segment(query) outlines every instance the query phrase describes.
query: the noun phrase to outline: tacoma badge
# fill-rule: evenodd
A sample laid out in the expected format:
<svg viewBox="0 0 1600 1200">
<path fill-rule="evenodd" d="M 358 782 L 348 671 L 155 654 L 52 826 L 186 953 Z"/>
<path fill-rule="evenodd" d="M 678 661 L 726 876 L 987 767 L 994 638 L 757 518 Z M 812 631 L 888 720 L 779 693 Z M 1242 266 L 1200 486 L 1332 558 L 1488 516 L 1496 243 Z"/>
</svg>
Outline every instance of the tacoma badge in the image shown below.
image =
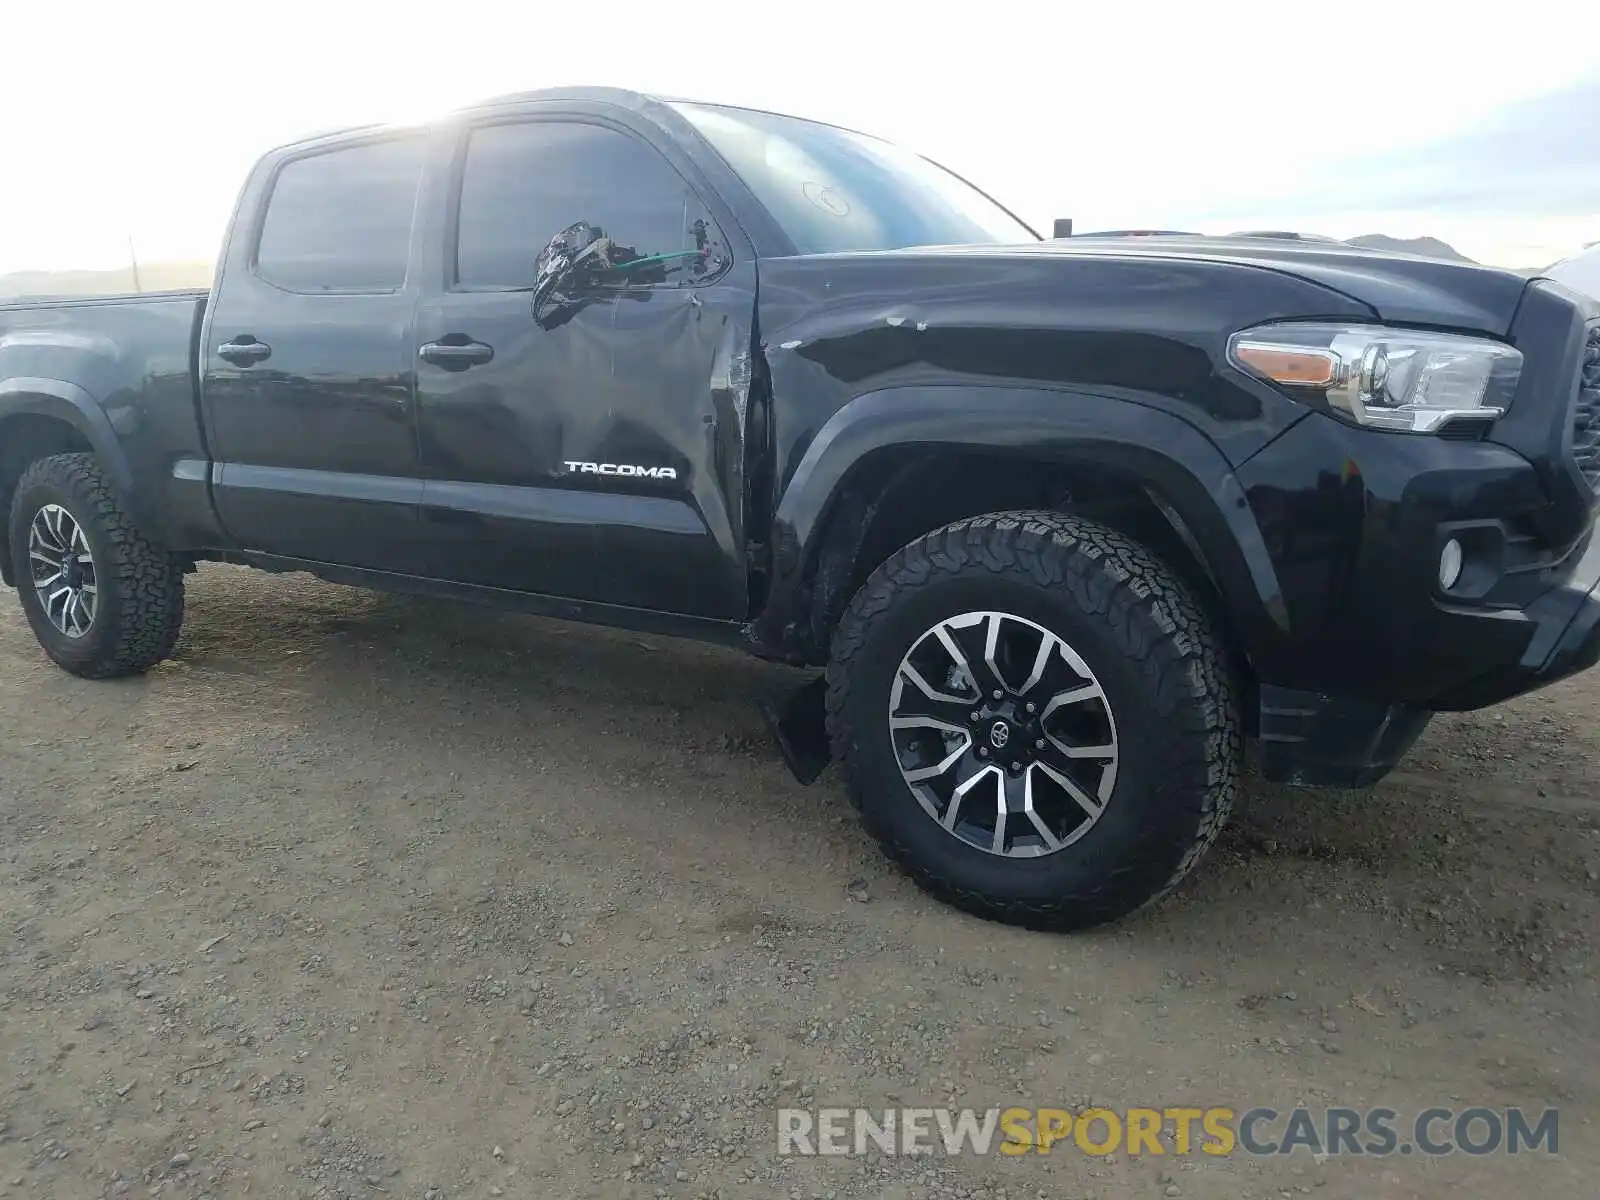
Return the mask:
<svg viewBox="0 0 1600 1200">
<path fill-rule="evenodd" d="M 571 473 L 591 473 L 610 476 L 636 477 L 675 480 L 678 475 L 673 467 L 649 467 L 630 464 L 623 464 L 565 461 L 564 465 Z"/>
</svg>

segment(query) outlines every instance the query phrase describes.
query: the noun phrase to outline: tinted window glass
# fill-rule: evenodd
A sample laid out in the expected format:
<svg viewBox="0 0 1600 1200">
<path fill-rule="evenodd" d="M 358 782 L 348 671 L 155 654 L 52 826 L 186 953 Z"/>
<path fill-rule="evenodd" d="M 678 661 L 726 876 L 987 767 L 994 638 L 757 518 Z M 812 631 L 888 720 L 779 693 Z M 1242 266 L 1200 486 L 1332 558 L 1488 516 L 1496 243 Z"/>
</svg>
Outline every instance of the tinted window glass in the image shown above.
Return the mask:
<svg viewBox="0 0 1600 1200">
<path fill-rule="evenodd" d="M 773 214 L 802 253 L 895 249 L 920 245 L 1036 242 L 1037 235 L 988 196 L 939 165 L 889 142 L 818 123 L 742 109 L 702 105 L 676 104 Z"/>
<path fill-rule="evenodd" d="M 457 280 L 464 287 L 527 288 L 535 283 L 535 263 L 551 237 L 579 220 L 588 221 L 638 256 L 685 254 L 630 277 L 636 282 L 692 283 L 718 270 L 725 257 L 724 244 L 686 184 L 660 154 L 644 142 L 610 128 L 576 123 L 531 122 L 480 127 L 471 133 L 462 179 L 458 225 Z"/>
<path fill-rule="evenodd" d="M 289 162 L 278 175 L 270 197 L 258 247 L 258 271 L 266 280 L 288 289 L 307 292 L 349 290 L 394 290 L 404 283 L 413 213 L 425 146 L 419 137 L 347 147 Z"/>
</svg>

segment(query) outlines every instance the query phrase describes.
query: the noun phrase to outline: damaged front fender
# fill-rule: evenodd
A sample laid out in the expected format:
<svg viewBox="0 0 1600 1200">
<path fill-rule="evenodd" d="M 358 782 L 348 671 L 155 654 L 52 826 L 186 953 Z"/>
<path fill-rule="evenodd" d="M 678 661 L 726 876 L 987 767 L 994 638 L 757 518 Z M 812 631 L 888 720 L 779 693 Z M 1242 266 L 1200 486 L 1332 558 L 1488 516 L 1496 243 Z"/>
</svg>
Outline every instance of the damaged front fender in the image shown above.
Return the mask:
<svg viewBox="0 0 1600 1200">
<path fill-rule="evenodd" d="M 1286 635 L 1281 590 L 1264 542 L 1227 459 L 1202 435 L 1179 417 L 1125 399 L 1079 392 L 1009 387 L 910 386 L 870 392 L 845 405 L 813 437 L 779 498 L 774 516 L 773 578 L 768 603 L 748 628 L 748 640 L 757 653 L 795 663 L 825 662 L 830 621 L 848 599 L 837 594 L 873 566 L 856 561 L 861 532 L 885 496 L 895 494 L 894 480 L 873 467 L 878 452 L 908 445 L 927 451 L 927 457 L 902 460 L 896 471 L 917 471 L 944 452 L 983 452 L 997 462 L 1048 463 L 1070 480 L 1074 468 L 1118 475 L 1143 487 L 1176 515 L 1192 537 L 1206 567 L 1251 638 L 1271 640 Z"/>
</svg>

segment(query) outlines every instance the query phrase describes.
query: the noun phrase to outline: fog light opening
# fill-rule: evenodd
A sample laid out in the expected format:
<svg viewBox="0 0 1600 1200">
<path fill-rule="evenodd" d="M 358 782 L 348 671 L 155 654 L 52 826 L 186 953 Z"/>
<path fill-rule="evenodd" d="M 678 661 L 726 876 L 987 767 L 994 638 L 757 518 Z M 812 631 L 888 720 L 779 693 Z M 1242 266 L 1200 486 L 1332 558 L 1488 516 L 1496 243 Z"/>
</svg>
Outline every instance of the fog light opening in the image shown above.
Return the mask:
<svg viewBox="0 0 1600 1200">
<path fill-rule="evenodd" d="M 1439 560 L 1438 579 L 1442 589 L 1449 590 L 1459 581 L 1462 573 L 1464 558 L 1461 543 L 1452 537 L 1444 546 Z"/>
</svg>

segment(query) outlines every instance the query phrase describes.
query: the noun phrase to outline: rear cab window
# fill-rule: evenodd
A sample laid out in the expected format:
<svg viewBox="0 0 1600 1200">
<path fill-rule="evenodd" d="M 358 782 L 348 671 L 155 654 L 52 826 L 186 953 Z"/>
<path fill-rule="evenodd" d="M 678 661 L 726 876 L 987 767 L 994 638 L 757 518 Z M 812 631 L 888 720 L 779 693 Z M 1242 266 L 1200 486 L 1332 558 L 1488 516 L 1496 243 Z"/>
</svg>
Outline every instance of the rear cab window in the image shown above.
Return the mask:
<svg viewBox="0 0 1600 1200">
<path fill-rule="evenodd" d="M 286 291 L 305 293 L 347 292 L 364 293 L 397 291 L 405 284 L 412 226 L 427 147 L 424 136 L 415 135 L 334 147 L 289 160 L 279 168 L 272 183 L 256 247 L 254 271 L 262 280 Z"/>
</svg>

